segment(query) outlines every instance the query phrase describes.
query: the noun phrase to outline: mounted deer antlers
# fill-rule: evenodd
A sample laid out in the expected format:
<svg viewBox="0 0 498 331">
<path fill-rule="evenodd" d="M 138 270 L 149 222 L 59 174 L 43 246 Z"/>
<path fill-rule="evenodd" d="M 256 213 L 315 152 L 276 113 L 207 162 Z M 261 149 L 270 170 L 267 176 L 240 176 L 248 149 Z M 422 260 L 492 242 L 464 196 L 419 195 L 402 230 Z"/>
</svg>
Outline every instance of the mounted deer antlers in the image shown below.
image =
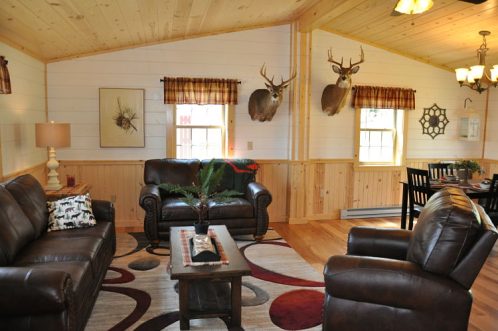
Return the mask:
<svg viewBox="0 0 498 331">
<path fill-rule="evenodd" d="M 261 122 L 267 121 L 271 121 L 276 112 L 277 109 L 281 103 L 283 96 L 283 91 L 296 76 L 295 72 L 289 79 L 284 81 L 282 76 L 280 85 L 275 85 L 273 82 L 274 76 L 272 76 L 271 80 L 267 77 L 265 64 L 263 64 L 260 70 L 260 74 L 265 79 L 267 83 L 265 83 L 267 89 L 256 89 L 251 95 L 249 99 L 248 110 L 252 120 L 257 120 Z"/>
<path fill-rule="evenodd" d="M 343 67 L 343 57 L 340 63 L 333 59 L 332 49 L 328 49 L 328 61 L 332 63 L 332 68 L 335 73 L 340 74 L 335 84 L 331 84 L 326 86 L 322 94 L 321 102 L 322 106 L 322 110 L 331 116 L 339 112 L 344 106 L 347 96 L 351 89 L 351 76 L 359 71 L 359 64 L 364 63 L 364 53 L 362 48 L 360 45 L 361 52 L 360 61 L 353 63 L 350 57 L 350 67 Z"/>
</svg>

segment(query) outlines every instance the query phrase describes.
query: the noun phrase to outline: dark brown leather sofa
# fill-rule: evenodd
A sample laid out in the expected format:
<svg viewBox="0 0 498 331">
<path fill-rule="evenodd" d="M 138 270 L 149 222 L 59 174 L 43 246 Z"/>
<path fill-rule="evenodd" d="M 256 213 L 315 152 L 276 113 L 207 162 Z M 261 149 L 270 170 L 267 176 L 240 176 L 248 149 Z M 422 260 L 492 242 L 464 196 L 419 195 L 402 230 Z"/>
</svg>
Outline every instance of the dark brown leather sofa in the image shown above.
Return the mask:
<svg viewBox="0 0 498 331">
<path fill-rule="evenodd" d="M 92 200 L 92 207 L 97 223 L 95 227 L 60 231 L 47 232 L 48 214 L 44 190 L 32 175 L 23 175 L 0 185 L 0 330 L 83 330 L 90 315 L 102 282 L 115 251 L 114 209 L 112 204 L 106 201 Z"/>
<path fill-rule="evenodd" d="M 196 213 L 186 204 L 178 199 L 182 196 L 169 193 L 159 189 L 158 185 L 162 183 L 169 183 L 188 186 L 198 181 L 197 176 L 200 169 L 208 164 L 210 160 L 184 159 L 153 159 L 145 161 L 144 172 L 144 181 L 145 185 L 141 190 L 139 204 L 146 211 L 144 223 L 145 233 L 152 247 L 157 247 L 161 240 L 169 241 L 169 227 L 174 226 L 190 226 L 197 218 Z M 272 200 L 271 194 L 262 184 L 255 182 L 255 177 L 257 166 L 253 160 L 228 160 L 229 164 L 225 160 L 219 159 L 215 161 L 215 168 L 225 163 L 224 174 L 220 186 L 220 190 L 226 189 L 240 191 L 243 195 L 225 203 L 210 202 L 206 219 L 213 225 L 226 225 L 229 232 L 233 235 L 250 234 L 258 239 L 264 236 L 267 231 L 269 219 L 267 209 Z"/>
<path fill-rule="evenodd" d="M 476 206 L 461 190 L 453 188 L 443 190 L 433 195 L 426 205 L 419 218 L 414 231 L 357 227 L 351 229 L 348 241 L 347 256 L 331 256 L 325 267 L 324 272 L 326 291 L 324 305 L 323 330 L 414 331 L 467 330 L 472 303 L 471 287 L 494 244 L 497 238 L 497 231 L 487 215 L 480 206 Z"/>
</svg>

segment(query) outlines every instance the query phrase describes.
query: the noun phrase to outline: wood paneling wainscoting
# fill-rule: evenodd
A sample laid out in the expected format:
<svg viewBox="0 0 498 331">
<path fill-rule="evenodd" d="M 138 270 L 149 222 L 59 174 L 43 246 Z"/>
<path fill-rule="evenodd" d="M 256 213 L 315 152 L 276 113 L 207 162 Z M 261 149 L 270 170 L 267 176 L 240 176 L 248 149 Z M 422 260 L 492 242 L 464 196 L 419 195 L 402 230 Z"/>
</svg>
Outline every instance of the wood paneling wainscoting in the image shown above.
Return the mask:
<svg viewBox="0 0 498 331">
<path fill-rule="evenodd" d="M 59 176 L 61 183 L 65 185 L 66 175 L 71 175 L 75 176 L 76 183 L 83 182 L 89 184 L 92 198 L 112 201 L 115 205 L 116 210 L 116 227 L 143 227 L 144 213 L 138 203 L 141 187 L 144 185 L 143 180 L 144 161 L 60 161 Z"/>
<path fill-rule="evenodd" d="M 484 159 L 481 164 L 482 166 L 485 170 L 484 177 L 487 178 L 492 178 L 493 176 L 493 174 L 498 174 L 498 160 L 494 160 Z"/>
<path fill-rule="evenodd" d="M 82 182 L 89 184 L 92 198 L 109 200 L 115 203 L 117 227 L 130 227 L 135 228 L 143 226 L 144 212 L 138 203 L 140 191 L 143 185 L 144 161 L 60 161 L 59 176 L 61 183 L 65 183 L 66 175 L 74 175 L 77 183 Z M 287 221 L 287 186 L 288 166 L 287 161 L 269 160 L 258 161 L 260 168 L 256 179 L 265 184 L 273 196 L 273 201 L 269 209 L 271 221 L 280 222 Z"/>
<path fill-rule="evenodd" d="M 327 220 L 340 219 L 340 209 L 391 206 L 401 205 L 401 186 L 399 182 L 406 178 L 406 167 L 354 167 L 353 159 L 339 159 L 337 160 L 317 160 L 299 161 L 277 160 L 256 160 L 260 166 L 256 179 L 265 185 L 272 194 L 273 198 L 269 211 L 271 222 L 307 223 L 311 220 Z M 142 227 L 144 214 L 137 202 L 143 182 L 143 171 L 144 161 L 60 161 L 61 165 L 59 169 L 61 183 L 65 183 L 66 174 L 74 175 L 77 182 L 84 182 L 90 184 L 92 198 L 110 200 L 115 203 L 117 227 Z M 498 173 L 498 160 L 482 160 L 482 165 L 486 170 L 485 177 L 491 177 L 493 173 Z M 427 169 L 427 163 L 442 161 L 429 159 L 408 159 L 405 164 L 411 167 Z M 37 178 L 45 180 L 45 164 L 33 168 L 33 173 L 40 173 Z"/>
<path fill-rule="evenodd" d="M 0 175 L 0 182 L 3 182 L 25 174 L 30 174 L 34 176 L 42 185 L 45 185 L 47 180 L 47 171 L 46 162 L 44 162 L 28 168 L 26 168 L 26 169 L 5 175 L 4 176 Z"/>
</svg>

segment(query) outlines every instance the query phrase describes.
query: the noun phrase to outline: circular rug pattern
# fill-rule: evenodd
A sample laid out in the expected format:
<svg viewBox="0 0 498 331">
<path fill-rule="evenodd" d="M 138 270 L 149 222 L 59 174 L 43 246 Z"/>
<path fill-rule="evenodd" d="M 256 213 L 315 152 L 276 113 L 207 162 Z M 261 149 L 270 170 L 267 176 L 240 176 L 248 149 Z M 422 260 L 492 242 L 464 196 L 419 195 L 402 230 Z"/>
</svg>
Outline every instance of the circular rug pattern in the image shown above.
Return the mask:
<svg viewBox="0 0 498 331">
<path fill-rule="evenodd" d="M 282 238 L 278 233 L 271 228 L 269 228 L 267 232 L 264 236 L 262 240 L 262 241 L 266 241 L 281 240 Z M 255 242 L 254 237 L 253 235 L 234 235 L 233 238 L 238 241 L 245 242 Z"/>
<path fill-rule="evenodd" d="M 152 257 L 143 257 L 145 258 L 140 258 L 133 261 L 128 264 L 129 269 L 144 271 L 153 269 L 160 265 L 160 261 L 158 258 Z"/>
<path fill-rule="evenodd" d="M 103 280 L 103 284 L 122 284 L 131 282 L 135 280 L 135 276 L 130 272 L 125 269 L 124 269 L 111 266 L 107 269 L 109 270 L 120 275 L 119 277 L 111 278 L 106 278 Z"/>
<path fill-rule="evenodd" d="M 323 293 L 317 291 L 304 289 L 302 290 L 296 290 L 284 293 L 275 299 L 270 306 L 269 314 L 272 322 L 279 327 L 286 330 L 300 330 L 309 328 L 320 325 L 322 322 L 322 308 L 324 297 Z"/>
<path fill-rule="evenodd" d="M 124 242 L 118 242 L 117 245 L 117 249 L 118 249 L 114 258 L 115 259 L 131 255 L 140 251 L 145 248 L 149 245 L 149 243 L 144 234 L 145 233 L 130 232 L 132 233 L 128 233 L 129 237 L 124 239 Z M 122 252 L 119 248 L 123 246 L 128 247 L 130 242 L 133 240 L 134 241 L 134 245 L 133 243 L 134 248 L 128 251 L 124 252 Z M 118 237 L 118 239 L 122 238 L 123 237 Z"/>
<path fill-rule="evenodd" d="M 247 256 L 245 252 L 247 249 L 256 245 L 272 245 L 284 247 L 291 248 L 287 243 L 281 242 L 267 241 L 269 242 L 260 242 L 252 243 L 242 247 L 240 247 L 240 251 L 247 261 L 250 267 L 252 272 L 251 276 L 259 279 L 275 283 L 293 286 L 314 287 L 324 287 L 324 282 L 312 281 L 308 280 L 286 275 L 261 267 L 250 260 Z"/>
<path fill-rule="evenodd" d="M 241 305 L 244 306 L 254 306 L 261 305 L 268 301 L 270 297 L 268 293 L 259 287 L 251 283 L 243 281 L 242 286 L 252 291 L 254 295 L 252 296 L 245 295 L 244 291 L 243 290 Z"/>
<path fill-rule="evenodd" d="M 147 248 L 146 246 L 146 251 L 150 254 L 156 255 L 159 256 L 170 256 L 170 251 L 169 247 L 161 246 L 154 248 L 150 246 L 148 246 Z"/>
</svg>

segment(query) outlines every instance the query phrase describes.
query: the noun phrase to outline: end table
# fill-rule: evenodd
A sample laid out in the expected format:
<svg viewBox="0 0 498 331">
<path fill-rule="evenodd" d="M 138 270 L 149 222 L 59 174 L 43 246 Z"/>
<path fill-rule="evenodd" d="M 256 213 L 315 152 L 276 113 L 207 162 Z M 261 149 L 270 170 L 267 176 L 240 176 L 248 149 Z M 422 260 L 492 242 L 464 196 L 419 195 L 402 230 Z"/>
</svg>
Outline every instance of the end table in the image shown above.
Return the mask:
<svg viewBox="0 0 498 331">
<path fill-rule="evenodd" d="M 89 184 L 83 183 L 79 183 L 72 187 L 65 186 L 58 190 L 46 190 L 45 188 L 46 197 L 47 195 L 47 200 L 51 201 L 60 199 L 71 196 L 79 195 L 83 195 L 89 192 L 90 188 Z"/>
</svg>

